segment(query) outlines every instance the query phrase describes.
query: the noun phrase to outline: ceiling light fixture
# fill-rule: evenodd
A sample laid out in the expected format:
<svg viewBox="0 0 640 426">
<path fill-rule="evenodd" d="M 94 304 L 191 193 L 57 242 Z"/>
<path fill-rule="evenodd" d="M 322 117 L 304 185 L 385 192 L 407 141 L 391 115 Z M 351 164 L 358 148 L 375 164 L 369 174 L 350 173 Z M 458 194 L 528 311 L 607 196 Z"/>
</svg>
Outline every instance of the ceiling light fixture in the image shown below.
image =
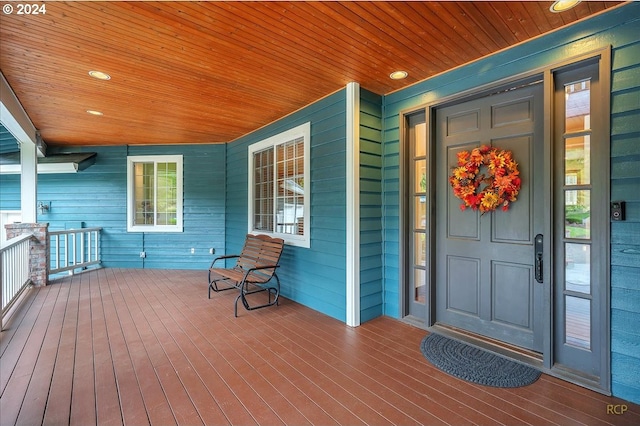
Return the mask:
<svg viewBox="0 0 640 426">
<path fill-rule="evenodd" d="M 111 78 L 111 76 L 109 74 L 99 71 L 92 70 L 87 73 L 92 77 L 101 80 L 110 80 Z"/>
<path fill-rule="evenodd" d="M 96 116 L 100 116 L 104 115 L 101 111 L 93 110 L 86 110 L 87 113 Z"/>
<path fill-rule="evenodd" d="M 581 1 L 582 0 L 556 0 L 550 7 L 550 11 L 554 13 L 558 13 L 563 12 L 572 8 L 578 5 Z"/>
<path fill-rule="evenodd" d="M 395 71 L 390 74 L 390 78 L 394 80 L 400 80 L 406 78 L 408 75 L 409 74 L 405 71 L 397 70 L 399 71 Z"/>
</svg>

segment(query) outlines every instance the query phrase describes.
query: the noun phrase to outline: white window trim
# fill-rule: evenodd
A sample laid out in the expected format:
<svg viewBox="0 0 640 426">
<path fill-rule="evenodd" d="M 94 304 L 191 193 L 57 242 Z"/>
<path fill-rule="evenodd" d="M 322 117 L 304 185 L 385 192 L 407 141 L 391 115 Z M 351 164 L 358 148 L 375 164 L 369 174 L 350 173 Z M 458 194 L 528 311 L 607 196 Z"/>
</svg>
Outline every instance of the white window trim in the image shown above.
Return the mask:
<svg viewBox="0 0 640 426">
<path fill-rule="evenodd" d="M 183 232 L 183 155 L 146 155 L 144 156 L 127 156 L 127 232 Z M 134 225 L 133 221 L 135 212 L 134 191 L 134 172 L 133 164 L 137 162 L 176 162 L 176 175 L 177 196 L 176 205 L 176 225 Z"/>
<path fill-rule="evenodd" d="M 310 212 L 311 204 L 310 153 L 311 123 L 308 122 L 301 125 L 278 134 L 248 146 L 248 232 L 254 234 L 265 234 L 274 237 L 282 238 L 286 244 L 296 246 L 310 248 Z M 275 154 L 275 147 L 281 144 L 303 137 L 304 153 L 304 173 L 305 191 L 303 207 L 304 208 L 303 219 L 303 235 L 295 235 L 254 229 L 253 225 L 254 209 L 254 179 L 253 156 L 254 153 L 270 148 L 274 148 Z M 274 166 L 274 174 L 277 170 Z"/>
</svg>

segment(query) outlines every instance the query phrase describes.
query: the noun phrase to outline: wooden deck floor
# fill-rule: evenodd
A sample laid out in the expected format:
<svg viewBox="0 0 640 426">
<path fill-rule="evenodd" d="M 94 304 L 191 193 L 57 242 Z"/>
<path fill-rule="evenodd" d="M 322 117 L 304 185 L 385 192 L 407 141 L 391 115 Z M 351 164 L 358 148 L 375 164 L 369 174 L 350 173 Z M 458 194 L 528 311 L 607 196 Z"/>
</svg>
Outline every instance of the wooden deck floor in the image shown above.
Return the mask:
<svg viewBox="0 0 640 426">
<path fill-rule="evenodd" d="M 475 385 L 450 377 L 431 366 L 421 355 L 419 345 L 426 332 L 390 318 L 380 318 L 354 328 L 285 299 L 279 307 L 250 312 L 240 309 L 240 318 L 233 318 L 233 293 L 226 292 L 207 299 L 205 271 L 103 269 L 65 278 L 43 288 L 33 289 L 0 336 L 0 424 L 5 425 L 147 425 L 252 425 L 306 424 L 377 425 L 395 424 L 454 425 L 478 424 L 489 425 L 633 425 L 640 424 L 640 407 L 631 404 L 624 415 L 607 414 L 607 405 L 625 403 L 544 375 L 531 386 L 514 389 L 497 389 Z"/>
</svg>

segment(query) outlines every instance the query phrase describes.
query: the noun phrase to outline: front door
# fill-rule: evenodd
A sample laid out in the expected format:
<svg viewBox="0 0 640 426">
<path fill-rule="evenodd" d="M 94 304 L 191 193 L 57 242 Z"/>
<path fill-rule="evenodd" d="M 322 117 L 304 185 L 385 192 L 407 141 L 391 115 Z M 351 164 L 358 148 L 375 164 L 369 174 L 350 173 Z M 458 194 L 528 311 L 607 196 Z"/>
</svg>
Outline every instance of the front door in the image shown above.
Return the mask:
<svg viewBox="0 0 640 426">
<path fill-rule="evenodd" d="M 542 352 L 544 323 L 542 319 L 544 286 L 536 280 L 536 265 L 548 267 L 547 253 L 536 263 L 536 235 L 542 236 L 545 221 L 543 203 L 544 198 L 543 85 L 538 82 L 514 87 L 480 98 L 438 108 L 435 116 L 436 180 L 436 236 L 436 322 L 451 326 L 534 351 Z M 457 154 L 462 151 L 471 151 L 482 144 L 512 152 L 513 158 L 518 164 L 522 184 L 516 201 L 511 203 L 507 211 L 497 210 L 483 213 L 468 208 L 461 210 L 461 200 L 455 196 L 449 182 L 449 177 L 457 163 Z"/>
</svg>

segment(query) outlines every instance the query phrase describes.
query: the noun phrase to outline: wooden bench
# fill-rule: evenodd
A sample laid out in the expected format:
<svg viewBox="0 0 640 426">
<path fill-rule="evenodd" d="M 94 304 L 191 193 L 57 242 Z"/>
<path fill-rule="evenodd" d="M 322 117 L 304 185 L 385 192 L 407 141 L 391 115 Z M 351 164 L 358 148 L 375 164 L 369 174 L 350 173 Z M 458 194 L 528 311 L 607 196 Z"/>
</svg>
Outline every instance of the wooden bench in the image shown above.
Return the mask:
<svg viewBox="0 0 640 426">
<path fill-rule="evenodd" d="M 280 292 L 280 282 L 276 273 L 284 245 L 284 240 L 279 238 L 273 238 L 266 235 L 257 235 L 247 234 L 243 249 L 240 254 L 220 256 L 214 259 L 209 269 L 209 280 L 208 297 L 211 298 L 211 291 L 217 292 L 234 289 L 240 290 L 235 302 L 234 314 L 237 318 L 237 311 L 238 301 L 241 300 L 245 309 L 252 310 L 270 306 L 277 305 Z M 255 304 L 255 298 L 251 298 L 253 306 L 247 296 L 261 292 L 267 292 L 267 302 Z M 236 258 L 236 264 L 231 268 L 215 267 L 216 262 Z M 272 282 L 275 277 L 275 286 Z"/>
</svg>

